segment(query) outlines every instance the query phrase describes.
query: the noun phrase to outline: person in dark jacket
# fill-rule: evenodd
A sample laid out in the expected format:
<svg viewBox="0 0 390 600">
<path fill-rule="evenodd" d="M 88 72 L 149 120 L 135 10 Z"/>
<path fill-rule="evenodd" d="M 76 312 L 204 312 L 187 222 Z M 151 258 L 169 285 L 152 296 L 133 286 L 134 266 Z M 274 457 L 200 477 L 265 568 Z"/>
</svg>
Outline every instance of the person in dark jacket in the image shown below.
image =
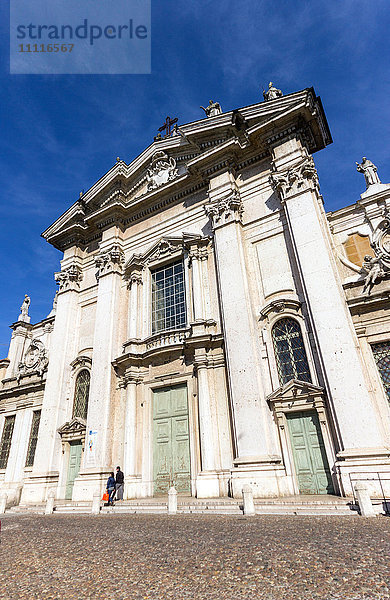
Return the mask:
<svg viewBox="0 0 390 600">
<path fill-rule="evenodd" d="M 109 477 L 107 481 L 107 485 L 106 488 L 109 495 L 108 505 L 113 505 L 113 498 L 115 494 L 115 488 L 116 484 L 114 474 L 114 472 L 111 472 Z"/>
<path fill-rule="evenodd" d="M 119 500 L 123 500 L 124 480 L 124 475 L 119 466 L 117 466 L 116 471 L 115 485 L 116 491 L 116 499 Z"/>
</svg>

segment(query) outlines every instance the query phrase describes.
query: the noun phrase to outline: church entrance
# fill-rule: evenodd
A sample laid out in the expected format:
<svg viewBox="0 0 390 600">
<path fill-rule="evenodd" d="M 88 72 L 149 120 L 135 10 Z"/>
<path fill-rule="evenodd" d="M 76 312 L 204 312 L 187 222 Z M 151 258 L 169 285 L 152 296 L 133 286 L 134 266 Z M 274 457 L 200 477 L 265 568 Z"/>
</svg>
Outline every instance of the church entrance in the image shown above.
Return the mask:
<svg viewBox="0 0 390 600">
<path fill-rule="evenodd" d="M 154 496 L 165 495 L 173 484 L 179 494 L 190 494 L 190 453 L 188 408 L 187 389 L 186 384 L 154 390 L 153 395 L 153 468 Z"/>
<path fill-rule="evenodd" d="M 72 494 L 73 490 L 74 482 L 79 473 L 80 469 L 82 452 L 82 445 L 81 441 L 69 441 L 70 450 L 68 467 L 67 480 L 65 494 L 65 499 L 70 500 L 72 499 Z"/>
<path fill-rule="evenodd" d="M 333 494 L 334 490 L 318 416 L 315 411 L 291 413 L 286 415 L 291 443 L 296 474 L 298 482 L 299 490 L 301 494 Z"/>
</svg>

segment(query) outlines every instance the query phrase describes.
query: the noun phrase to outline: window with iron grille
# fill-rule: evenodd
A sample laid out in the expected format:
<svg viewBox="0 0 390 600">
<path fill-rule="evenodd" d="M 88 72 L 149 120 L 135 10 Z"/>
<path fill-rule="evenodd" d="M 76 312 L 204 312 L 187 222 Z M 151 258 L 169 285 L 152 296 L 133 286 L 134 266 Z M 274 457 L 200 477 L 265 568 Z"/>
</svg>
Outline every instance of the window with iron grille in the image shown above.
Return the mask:
<svg viewBox="0 0 390 600">
<path fill-rule="evenodd" d="M 311 376 L 306 353 L 303 341 L 300 325 L 297 321 L 291 318 L 285 318 L 278 321 L 274 326 L 272 330 L 272 336 L 276 358 L 277 365 L 280 384 L 283 385 L 292 379 L 311 382 Z"/>
<path fill-rule="evenodd" d="M 166 330 L 178 329 L 186 326 L 186 304 L 185 293 L 184 270 L 183 262 L 181 261 L 156 269 L 152 271 L 152 333 L 155 333 Z"/>
<path fill-rule="evenodd" d="M 38 439 L 38 434 L 41 415 L 41 411 L 34 411 L 33 414 L 31 429 L 30 434 L 29 442 L 25 467 L 32 467 L 34 462 L 35 453 Z"/>
<path fill-rule="evenodd" d="M 15 420 L 15 415 L 5 417 L 5 419 L 2 436 L 0 446 L 0 469 L 6 469 L 8 461 L 10 451 Z"/>
<path fill-rule="evenodd" d="M 390 403 L 390 341 L 389 341 L 373 344 L 371 345 L 374 357 L 386 394 Z"/>
<path fill-rule="evenodd" d="M 85 369 L 81 371 L 77 376 L 75 387 L 75 392 L 73 410 L 73 417 L 78 417 L 87 420 L 88 404 L 90 381 L 90 375 L 89 371 Z"/>
</svg>

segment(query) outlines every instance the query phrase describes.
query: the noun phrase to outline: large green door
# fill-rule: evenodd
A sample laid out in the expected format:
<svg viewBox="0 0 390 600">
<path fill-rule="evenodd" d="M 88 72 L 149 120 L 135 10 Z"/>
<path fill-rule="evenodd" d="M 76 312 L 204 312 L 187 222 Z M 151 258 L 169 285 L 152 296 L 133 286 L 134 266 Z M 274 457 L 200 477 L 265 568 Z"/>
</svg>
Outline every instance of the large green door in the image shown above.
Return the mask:
<svg viewBox="0 0 390 600">
<path fill-rule="evenodd" d="M 70 452 L 69 459 L 67 480 L 65 496 L 66 499 L 71 500 L 74 483 L 75 478 L 78 476 L 80 469 L 82 451 L 82 447 L 81 442 L 70 442 Z"/>
<path fill-rule="evenodd" d="M 317 413 L 313 411 L 287 414 L 287 419 L 293 454 L 295 468 L 298 480 L 299 491 L 303 494 L 332 494 L 334 491 L 329 467 L 326 455 L 324 443 Z"/>
<path fill-rule="evenodd" d="M 153 394 L 153 465 L 154 495 L 165 495 L 173 484 L 179 494 L 190 494 L 190 456 L 187 388 L 185 384 L 156 390 Z"/>
</svg>

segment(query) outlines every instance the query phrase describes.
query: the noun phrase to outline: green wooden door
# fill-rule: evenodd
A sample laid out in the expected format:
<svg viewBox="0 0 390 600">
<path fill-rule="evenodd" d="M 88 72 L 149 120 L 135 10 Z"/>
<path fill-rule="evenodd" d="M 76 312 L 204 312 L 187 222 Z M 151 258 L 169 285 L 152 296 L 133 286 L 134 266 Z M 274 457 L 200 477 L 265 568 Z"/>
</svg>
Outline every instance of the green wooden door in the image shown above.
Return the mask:
<svg viewBox="0 0 390 600">
<path fill-rule="evenodd" d="M 78 476 L 80 469 L 82 451 L 82 447 L 81 442 L 70 442 L 70 451 L 68 467 L 67 482 L 66 486 L 65 499 L 72 500 L 72 495 L 73 487 L 75 478 Z"/>
<path fill-rule="evenodd" d="M 167 494 L 169 488 L 174 485 L 179 494 L 190 494 L 190 457 L 188 412 L 187 389 L 185 384 L 156 390 L 153 394 L 153 469 L 154 491 L 155 496 Z"/>
<path fill-rule="evenodd" d="M 329 467 L 326 455 L 324 443 L 317 413 L 313 411 L 287 414 L 287 419 L 292 448 L 295 467 L 300 494 L 332 494 L 334 491 Z"/>
</svg>

